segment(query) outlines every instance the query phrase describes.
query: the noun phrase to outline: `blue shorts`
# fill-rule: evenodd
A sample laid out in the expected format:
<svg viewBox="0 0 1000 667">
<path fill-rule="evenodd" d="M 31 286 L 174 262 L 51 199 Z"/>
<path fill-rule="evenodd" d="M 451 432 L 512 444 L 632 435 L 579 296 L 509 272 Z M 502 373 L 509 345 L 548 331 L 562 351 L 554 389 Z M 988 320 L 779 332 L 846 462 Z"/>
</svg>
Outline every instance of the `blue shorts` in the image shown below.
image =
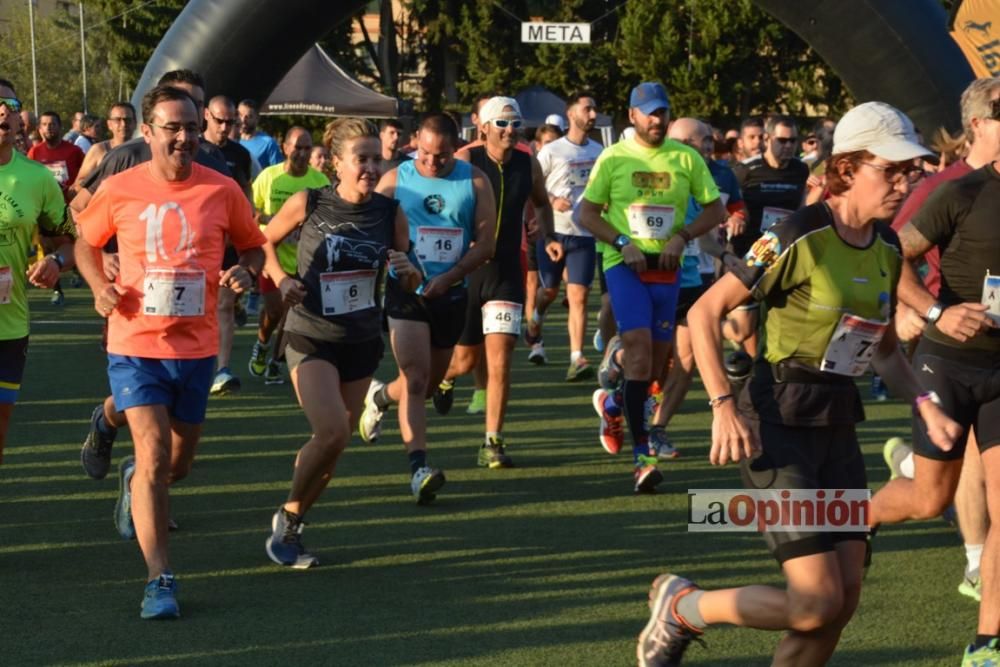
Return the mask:
<svg viewBox="0 0 1000 667">
<path fill-rule="evenodd" d="M 637 329 L 650 329 L 653 341 L 668 342 L 673 340 L 678 296 L 680 289 L 678 281 L 670 284 L 648 283 L 641 282 L 637 274 L 622 262 L 604 272 L 618 330 L 620 334 Z"/>
<path fill-rule="evenodd" d="M 186 360 L 162 360 L 118 355 L 108 353 L 108 375 L 115 406 L 118 411 L 124 411 L 129 408 L 148 405 L 165 405 L 171 417 L 188 424 L 199 424 L 204 422 L 210 388 L 215 374 L 215 357 Z"/>
<path fill-rule="evenodd" d="M 592 284 L 595 271 L 596 243 L 593 237 L 556 234 L 557 240 L 563 245 L 564 257 L 558 262 L 553 262 L 545 251 L 545 239 L 539 239 L 536 243 L 537 258 L 540 284 L 545 288 L 558 288 L 561 282 L 564 266 L 567 273 L 567 282 L 588 287 Z"/>
</svg>

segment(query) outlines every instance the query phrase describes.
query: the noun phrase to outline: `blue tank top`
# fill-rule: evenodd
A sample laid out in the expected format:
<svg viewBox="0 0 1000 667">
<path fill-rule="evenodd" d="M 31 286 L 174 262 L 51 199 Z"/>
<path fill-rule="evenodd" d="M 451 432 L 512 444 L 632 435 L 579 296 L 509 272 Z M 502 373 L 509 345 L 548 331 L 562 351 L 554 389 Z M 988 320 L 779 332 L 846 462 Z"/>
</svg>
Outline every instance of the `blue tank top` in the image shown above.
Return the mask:
<svg viewBox="0 0 1000 667">
<path fill-rule="evenodd" d="M 467 251 L 474 238 L 476 199 L 472 178 L 472 168 L 469 163 L 456 160 L 450 173 L 444 177 L 428 178 L 417 173 L 415 161 L 409 160 L 398 165 L 395 195 L 408 219 L 410 238 L 413 245 L 410 257 L 428 280 L 451 269 Z"/>
</svg>

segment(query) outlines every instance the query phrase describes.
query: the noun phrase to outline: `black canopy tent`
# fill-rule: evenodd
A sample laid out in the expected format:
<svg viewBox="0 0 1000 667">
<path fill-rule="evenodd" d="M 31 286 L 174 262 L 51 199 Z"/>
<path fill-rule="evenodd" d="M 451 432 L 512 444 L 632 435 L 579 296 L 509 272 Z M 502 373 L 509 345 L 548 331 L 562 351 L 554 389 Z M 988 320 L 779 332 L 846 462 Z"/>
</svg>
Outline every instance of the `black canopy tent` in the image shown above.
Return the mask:
<svg viewBox="0 0 1000 667">
<path fill-rule="evenodd" d="M 275 115 L 354 116 L 376 118 L 396 118 L 399 114 L 400 108 L 399 100 L 371 90 L 345 73 L 318 45 L 314 44 L 284 77 L 267 99 L 260 110 L 263 115 Z"/>
</svg>

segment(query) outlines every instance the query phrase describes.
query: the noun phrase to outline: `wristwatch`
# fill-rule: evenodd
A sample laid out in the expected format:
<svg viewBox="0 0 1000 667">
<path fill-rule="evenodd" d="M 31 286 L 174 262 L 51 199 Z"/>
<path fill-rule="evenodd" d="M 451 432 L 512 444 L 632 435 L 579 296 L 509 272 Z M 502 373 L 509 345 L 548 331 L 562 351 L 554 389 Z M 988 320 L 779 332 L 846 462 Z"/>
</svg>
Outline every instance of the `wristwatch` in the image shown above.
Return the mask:
<svg viewBox="0 0 1000 667">
<path fill-rule="evenodd" d="M 56 252 L 50 254 L 46 256 L 54 260 L 58 266 L 60 270 L 64 267 L 65 260 L 60 253 Z"/>
<path fill-rule="evenodd" d="M 941 303 L 934 303 L 927 311 L 925 315 L 926 320 L 933 324 L 938 321 L 943 313 L 944 307 Z"/>
<path fill-rule="evenodd" d="M 631 244 L 631 239 L 627 235 L 621 234 L 615 238 L 612 244 L 617 251 L 621 252 L 624 247 Z"/>
</svg>

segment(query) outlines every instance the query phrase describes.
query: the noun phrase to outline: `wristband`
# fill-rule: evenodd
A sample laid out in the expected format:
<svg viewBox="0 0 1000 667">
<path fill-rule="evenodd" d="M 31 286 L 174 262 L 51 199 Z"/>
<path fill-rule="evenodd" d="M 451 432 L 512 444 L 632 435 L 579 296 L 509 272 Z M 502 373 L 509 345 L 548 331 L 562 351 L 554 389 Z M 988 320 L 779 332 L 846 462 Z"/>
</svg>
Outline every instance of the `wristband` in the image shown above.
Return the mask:
<svg viewBox="0 0 1000 667">
<path fill-rule="evenodd" d="M 680 236 L 687 244 L 693 240 L 693 237 L 688 230 L 682 228 L 676 232 L 678 236 Z"/>
<path fill-rule="evenodd" d="M 731 394 L 725 394 L 715 397 L 708 401 L 708 405 L 713 409 L 719 406 L 723 403 L 728 400 L 733 400 L 734 396 L 730 393 Z"/>
<path fill-rule="evenodd" d="M 930 401 L 936 405 L 941 406 L 941 400 L 935 391 L 926 391 L 917 396 L 914 401 L 914 410 L 918 410 L 923 402 Z"/>
<path fill-rule="evenodd" d="M 45 257 L 50 258 L 55 261 L 60 270 L 64 267 L 64 260 L 59 253 L 51 253 Z"/>
</svg>

